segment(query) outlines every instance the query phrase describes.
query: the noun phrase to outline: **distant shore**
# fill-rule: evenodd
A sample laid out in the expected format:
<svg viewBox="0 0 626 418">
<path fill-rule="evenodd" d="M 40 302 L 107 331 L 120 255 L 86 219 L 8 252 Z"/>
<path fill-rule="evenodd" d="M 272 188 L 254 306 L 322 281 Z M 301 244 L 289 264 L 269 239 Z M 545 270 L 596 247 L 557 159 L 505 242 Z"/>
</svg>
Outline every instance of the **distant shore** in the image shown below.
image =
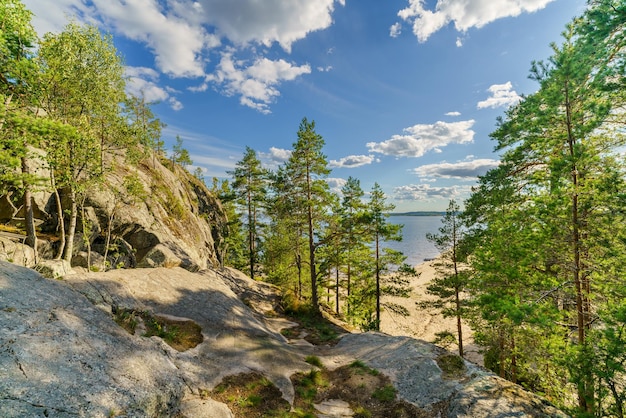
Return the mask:
<svg viewBox="0 0 626 418">
<path fill-rule="evenodd" d="M 410 212 L 389 213 L 390 216 L 444 216 L 446 212 L 432 211 L 414 211 Z"/>
</svg>

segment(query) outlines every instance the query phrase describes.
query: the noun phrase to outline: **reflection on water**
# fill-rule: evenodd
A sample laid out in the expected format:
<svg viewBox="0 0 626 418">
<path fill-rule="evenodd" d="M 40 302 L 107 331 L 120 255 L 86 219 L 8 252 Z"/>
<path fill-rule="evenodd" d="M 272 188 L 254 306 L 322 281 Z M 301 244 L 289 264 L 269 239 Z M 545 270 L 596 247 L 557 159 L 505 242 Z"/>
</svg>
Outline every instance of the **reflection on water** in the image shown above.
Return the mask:
<svg viewBox="0 0 626 418">
<path fill-rule="evenodd" d="M 401 216 L 393 215 L 388 218 L 389 223 L 404 225 L 402 232 L 403 240 L 400 242 L 391 241 L 385 242 L 384 246 L 396 250 L 401 251 L 407 258 L 405 262 L 410 265 L 414 266 L 421 263 L 426 259 L 430 259 L 438 256 L 439 252 L 435 246 L 425 238 L 427 233 L 438 234 L 441 225 L 442 216 Z"/>
</svg>

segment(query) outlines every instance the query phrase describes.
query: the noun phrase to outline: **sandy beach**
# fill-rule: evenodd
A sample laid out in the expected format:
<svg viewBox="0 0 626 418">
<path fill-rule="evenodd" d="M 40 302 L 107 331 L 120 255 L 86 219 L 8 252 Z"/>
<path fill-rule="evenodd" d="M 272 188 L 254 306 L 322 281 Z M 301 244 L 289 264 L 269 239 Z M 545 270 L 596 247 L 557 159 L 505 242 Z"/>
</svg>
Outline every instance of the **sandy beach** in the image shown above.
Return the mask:
<svg viewBox="0 0 626 418">
<path fill-rule="evenodd" d="M 435 267 L 436 260 L 431 260 L 415 266 L 415 271 L 421 274 L 411 280 L 412 291 L 410 298 L 390 297 L 384 297 L 382 302 L 389 301 L 404 306 L 411 314 L 407 317 L 393 314 L 385 310 L 381 314 L 381 331 L 391 335 L 409 336 L 429 342 L 433 342 L 438 332 L 448 331 L 456 335 L 456 318 L 445 318 L 434 310 L 426 310 L 418 307 L 415 302 L 435 298 L 425 292 L 429 283 L 435 278 L 437 273 Z M 482 357 L 473 342 L 471 329 L 467 324 L 463 324 L 463 339 L 466 359 L 482 365 Z M 450 351 L 458 353 L 458 346 L 454 344 L 446 347 Z"/>
</svg>

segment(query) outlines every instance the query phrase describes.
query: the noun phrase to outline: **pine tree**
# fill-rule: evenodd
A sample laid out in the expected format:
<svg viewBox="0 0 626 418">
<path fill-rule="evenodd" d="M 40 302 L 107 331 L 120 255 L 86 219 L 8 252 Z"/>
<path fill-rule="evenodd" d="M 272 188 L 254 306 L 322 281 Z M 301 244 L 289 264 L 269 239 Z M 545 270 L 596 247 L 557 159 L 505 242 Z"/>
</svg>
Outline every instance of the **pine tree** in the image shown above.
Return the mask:
<svg viewBox="0 0 626 418">
<path fill-rule="evenodd" d="M 375 183 L 372 189 L 369 202 L 366 209 L 365 222 L 368 227 L 367 231 L 369 240 L 373 245 L 373 255 L 370 269 L 371 275 L 364 276 L 358 292 L 354 293 L 350 299 L 352 305 L 359 304 L 364 328 L 380 330 L 381 308 L 381 297 L 386 291 L 383 281 L 383 276 L 390 273 L 390 268 L 394 265 L 401 266 L 405 258 L 401 253 L 384 247 L 384 241 L 395 240 L 399 242 L 402 238 L 401 231 L 402 225 L 393 224 L 388 222 L 389 213 L 396 207 L 392 204 L 387 203 L 385 194 L 379 184 Z M 406 287 L 406 282 L 399 282 L 400 288 Z M 399 296 L 404 292 L 397 291 Z M 369 279 L 373 277 L 373 284 Z M 369 307 L 373 305 L 373 310 Z"/>
<path fill-rule="evenodd" d="M 366 204 L 363 200 L 364 194 L 358 179 L 349 177 L 346 183 L 342 188 L 342 197 L 341 207 L 339 212 L 341 225 L 341 246 L 345 252 L 346 298 L 350 300 L 352 280 L 354 274 L 359 275 L 358 269 L 364 266 L 364 258 L 369 255 L 369 250 L 366 243 L 367 229 Z M 339 313 L 339 283 L 337 283 L 337 313 Z M 350 307 L 348 303 L 347 310 L 348 316 Z"/>
<path fill-rule="evenodd" d="M 611 320 L 609 312 L 618 312 L 625 286 L 615 279 L 624 273 L 624 257 L 615 255 L 624 247 L 623 191 L 624 168 L 618 153 L 626 138 L 618 126 L 623 123 L 624 88 L 626 7 L 622 1 L 591 2 L 587 13 L 566 27 L 562 46 L 553 45 L 553 55 L 548 62 L 534 63 L 530 75 L 540 84 L 540 89 L 509 110 L 492 136 L 498 141 L 497 149 L 503 152 L 503 164 L 485 177 L 465 208 L 476 219 L 481 241 L 475 247 L 471 262 L 476 271 L 476 280 L 472 285 L 476 306 L 493 331 L 501 369 L 515 380 L 519 377 L 529 378 L 540 366 L 530 359 L 532 349 L 539 362 L 552 369 L 564 366 L 568 376 L 554 377 L 544 373 L 535 374 L 541 389 L 566 399 L 567 378 L 576 383 L 579 413 L 597 414 L 607 391 L 598 385 L 597 354 L 612 344 L 597 331 Z M 613 403 L 617 408 L 621 398 L 613 394 Z M 527 346 L 519 343 L 531 338 L 535 343 Z"/>
<path fill-rule="evenodd" d="M 189 165 L 194 164 L 190 157 L 189 151 L 183 147 L 183 141 L 181 137 L 177 135 L 176 138 L 176 142 L 173 146 L 171 156 L 172 167 L 177 164 L 184 168 Z"/>
<path fill-rule="evenodd" d="M 467 303 L 462 296 L 468 284 L 469 273 L 467 269 L 463 269 L 461 264 L 465 258 L 462 247 L 463 233 L 460 217 L 460 208 L 455 200 L 451 200 L 442 221 L 438 234 L 427 234 L 427 238 L 441 253 L 439 260 L 435 265 L 438 275 L 427 287 L 427 294 L 437 296 L 438 300 L 420 302 L 421 307 L 433 307 L 440 310 L 444 317 L 455 317 L 457 325 L 457 341 L 459 352 L 459 356 L 464 357 L 462 322 Z"/>
<path fill-rule="evenodd" d="M 295 204 L 304 210 L 306 222 L 306 234 L 308 242 L 308 258 L 311 292 L 311 307 L 315 313 L 319 310 L 319 305 L 317 284 L 319 271 L 316 259 L 316 250 L 319 245 L 318 236 L 321 232 L 330 202 L 329 197 L 329 188 L 325 178 L 330 172 L 326 158 L 322 151 L 324 140 L 315 130 L 315 123 L 304 118 L 301 123 L 297 134 L 299 139 L 293 144 L 293 151 L 286 165 L 286 171 L 291 182 L 290 186 L 296 196 Z"/>
<path fill-rule="evenodd" d="M 260 222 L 259 218 L 262 214 L 262 209 L 266 205 L 267 197 L 267 189 L 268 175 L 267 170 L 263 169 L 255 151 L 249 147 L 247 147 L 242 159 L 236 165 L 235 170 L 228 173 L 233 177 L 232 188 L 235 194 L 238 206 L 243 208 L 244 214 L 247 221 L 244 225 L 247 230 L 247 252 L 249 263 L 249 273 L 251 278 L 254 278 L 258 267 L 259 251 L 258 247 L 262 231 L 263 226 Z"/>
</svg>

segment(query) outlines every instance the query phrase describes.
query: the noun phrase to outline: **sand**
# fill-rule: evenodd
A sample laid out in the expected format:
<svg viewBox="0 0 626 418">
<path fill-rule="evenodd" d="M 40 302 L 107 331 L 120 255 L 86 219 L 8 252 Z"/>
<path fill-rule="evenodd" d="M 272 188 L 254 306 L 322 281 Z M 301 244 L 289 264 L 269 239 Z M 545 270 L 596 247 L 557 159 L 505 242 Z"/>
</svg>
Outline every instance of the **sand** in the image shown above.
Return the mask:
<svg viewBox="0 0 626 418">
<path fill-rule="evenodd" d="M 415 302 L 435 298 L 425 292 L 429 283 L 435 278 L 437 273 L 434 264 L 438 261 L 432 260 L 415 266 L 416 272 L 420 273 L 418 277 L 413 278 L 411 282 L 412 290 L 410 298 L 386 297 L 382 299 L 383 303 L 387 301 L 404 306 L 410 313 L 409 317 L 404 317 L 385 310 L 381 313 L 381 331 L 390 335 L 407 336 L 433 343 L 438 332 L 448 331 L 457 336 L 456 318 L 445 318 L 434 309 L 423 309 L 418 307 Z M 465 358 L 475 363 L 482 365 L 482 358 L 477 347 L 473 344 L 472 331 L 467 324 L 463 322 L 462 327 Z M 458 347 L 455 343 L 444 347 L 453 352 L 458 353 Z"/>
</svg>

